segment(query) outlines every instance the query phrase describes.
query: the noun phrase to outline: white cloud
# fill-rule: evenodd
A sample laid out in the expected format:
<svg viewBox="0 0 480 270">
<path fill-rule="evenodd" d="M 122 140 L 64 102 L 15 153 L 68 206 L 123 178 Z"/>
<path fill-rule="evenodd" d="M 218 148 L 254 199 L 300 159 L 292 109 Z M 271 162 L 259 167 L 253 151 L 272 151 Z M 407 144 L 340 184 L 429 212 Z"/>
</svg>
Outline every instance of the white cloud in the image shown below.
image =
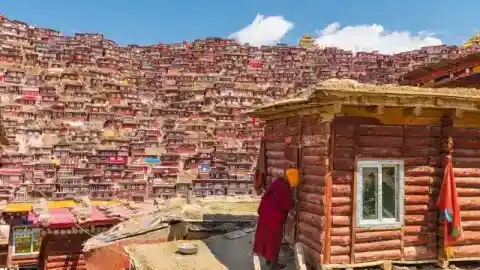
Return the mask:
<svg viewBox="0 0 480 270">
<path fill-rule="evenodd" d="M 396 31 L 392 32 L 385 31 L 384 27 L 378 24 L 366 25 L 358 25 L 348 26 L 341 28 L 340 23 L 332 23 L 320 31 L 317 32 L 318 36 L 315 42 L 322 46 L 332 46 L 356 52 L 361 51 L 371 52 L 377 50 L 382 53 L 391 54 L 418 49 L 424 46 L 441 45 L 442 41 L 432 33 L 423 31 L 413 35 L 409 32 L 405 31 L 401 32 Z"/>
<path fill-rule="evenodd" d="M 248 43 L 253 46 L 270 45 L 274 45 L 280 42 L 283 37 L 291 30 L 293 29 L 294 25 L 292 22 L 285 20 L 283 16 L 265 16 L 258 13 L 253 22 L 249 25 L 236 32 L 231 34 L 229 37 L 237 40 L 242 43 Z"/>
</svg>

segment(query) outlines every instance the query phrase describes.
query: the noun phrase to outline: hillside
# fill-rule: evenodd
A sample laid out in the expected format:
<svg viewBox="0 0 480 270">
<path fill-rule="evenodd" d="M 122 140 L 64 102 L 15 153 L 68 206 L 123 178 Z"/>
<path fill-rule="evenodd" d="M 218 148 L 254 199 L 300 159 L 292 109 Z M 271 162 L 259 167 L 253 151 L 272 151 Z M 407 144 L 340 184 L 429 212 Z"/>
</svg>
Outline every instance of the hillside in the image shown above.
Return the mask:
<svg viewBox="0 0 480 270">
<path fill-rule="evenodd" d="M 185 193 L 189 185 L 193 183 L 197 195 L 230 194 L 247 194 L 251 191 L 252 171 L 262 134 L 262 124 L 241 114 L 253 105 L 294 94 L 303 88 L 322 80 L 335 77 L 381 84 L 399 82 L 402 74 L 422 65 L 466 55 L 472 50 L 450 46 L 436 46 L 394 55 L 384 55 L 376 53 L 353 53 L 335 48 L 311 49 L 283 46 L 250 47 L 228 39 L 210 38 L 177 44 L 160 44 L 149 46 L 121 46 L 99 34 L 77 34 L 73 36 L 62 36 L 58 31 L 40 28 L 2 17 L 0 25 L 0 105 L 10 145 L 3 148 L 0 178 L 6 191 L 1 198 L 9 200 L 23 200 L 42 195 L 54 198 L 68 198 L 78 195 L 88 195 L 93 198 L 102 199 L 117 197 L 142 200 L 149 197 L 169 198 L 178 193 Z M 57 163 L 61 169 L 55 170 Z"/>
</svg>

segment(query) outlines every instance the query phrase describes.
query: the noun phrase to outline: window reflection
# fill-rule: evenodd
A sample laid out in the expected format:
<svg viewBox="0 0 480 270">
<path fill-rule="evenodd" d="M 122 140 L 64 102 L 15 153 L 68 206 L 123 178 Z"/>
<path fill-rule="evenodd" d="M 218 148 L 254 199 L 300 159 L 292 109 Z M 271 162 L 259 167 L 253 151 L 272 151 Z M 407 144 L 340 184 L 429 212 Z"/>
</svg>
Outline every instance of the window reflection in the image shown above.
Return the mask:
<svg viewBox="0 0 480 270">
<path fill-rule="evenodd" d="M 396 185 L 396 172 L 395 167 L 382 167 L 382 218 L 396 218 Z"/>
<path fill-rule="evenodd" d="M 363 167 L 363 197 L 363 219 L 368 220 L 373 220 L 378 218 L 377 207 L 377 192 L 378 172 L 378 168 L 373 168 Z"/>
</svg>

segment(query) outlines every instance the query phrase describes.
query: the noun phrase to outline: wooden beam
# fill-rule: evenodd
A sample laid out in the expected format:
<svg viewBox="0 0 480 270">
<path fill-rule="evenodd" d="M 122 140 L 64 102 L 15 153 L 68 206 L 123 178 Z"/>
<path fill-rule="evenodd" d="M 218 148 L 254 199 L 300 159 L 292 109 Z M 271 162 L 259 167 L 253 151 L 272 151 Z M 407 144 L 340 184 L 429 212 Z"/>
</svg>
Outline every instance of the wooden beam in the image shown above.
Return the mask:
<svg viewBox="0 0 480 270">
<path fill-rule="evenodd" d="M 377 108 L 377 114 L 382 115 L 384 115 L 385 106 L 381 105 L 378 105 Z"/>
<path fill-rule="evenodd" d="M 334 114 L 338 114 L 342 112 L 342 103 L 339 102 L 335 102 L 333 105 L 333 112 Z"/>
<path fill-rule="evenodd" d="M 458 118 L 462 118 L 463 116 L 463 112 L 465 112 L 461 109 L 457 108 L 455 111 L 455 116 Z"/>
</svg>

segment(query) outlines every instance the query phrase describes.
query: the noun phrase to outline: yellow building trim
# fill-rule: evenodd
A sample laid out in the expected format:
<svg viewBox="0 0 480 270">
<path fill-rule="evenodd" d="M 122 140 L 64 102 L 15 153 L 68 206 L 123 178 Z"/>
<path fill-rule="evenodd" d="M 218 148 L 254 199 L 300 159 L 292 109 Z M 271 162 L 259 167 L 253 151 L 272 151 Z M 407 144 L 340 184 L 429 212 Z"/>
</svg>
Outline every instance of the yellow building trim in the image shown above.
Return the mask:
<svg viewBox="0 0 480 270">
<path fill-rule="evenodd" d="M 302 35 L 304 36 L 300 39 L 299 44 L 300 47 L 309 48 L 314 46 L 315 44 L 315 38 L 313 36 L 309 35 Z"/>
<path fill-rule="evenodd" d="M 35 203 L 9 203 L 6 208 L 3 212 L 13 213 L 18 212 L 26 212 L 30 211 L 32 207 Z M 48 201 L 48 203 L 49 209 L 53 209 L 64 208 L 74 207 L 76 205 L 75 201 L 71 200 L 63 200 L 59 201 Z M 119 205 L 122 203 L 118 201 L 101 201 L 95 200 L 91 202 L 94 205 L 104 204 L 111 205 Z"/>
<path fill-rule="evenodd" d="M 480 73 L 480 65 L 476 66 L 472 68 L 472 73 Z"/>
<path fill-rule="evenodd" d="M 469 39 L 469 40 L 465 42 L 463 46 L 466 47 L 470 47 L 476 45 L 480 45 L 480 34 L 476 34 L 470 38 Z"/>
</svg>

